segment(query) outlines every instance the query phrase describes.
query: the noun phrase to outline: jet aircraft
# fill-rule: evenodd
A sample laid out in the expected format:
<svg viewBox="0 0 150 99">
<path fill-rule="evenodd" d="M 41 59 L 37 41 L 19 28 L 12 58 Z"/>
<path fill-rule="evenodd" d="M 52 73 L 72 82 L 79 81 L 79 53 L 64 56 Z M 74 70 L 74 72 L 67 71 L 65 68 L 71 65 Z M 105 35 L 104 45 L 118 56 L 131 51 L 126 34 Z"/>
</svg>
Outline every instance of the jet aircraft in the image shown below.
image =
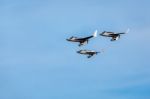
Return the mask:
<svg viewBox="0 0 150 99">
<path fill-rule="evenodd" d="M 126 32 L 118 33 L 105 31 L 100 34 L 102 36 L 107 37 L 111 37 L 111 41 L 115 41 L 119 39 L 121 35 L 121 34 L 125 34 L 129 32 L 129 30 L 128 28 Z"/>
<path fill-rule="evenodd" d="M 99 54 L 97 53 L 101 53 L 96 51 L 90 50 L 80 50 L 78 51 L 77 52 L 77 53 L 85 55 L 87 55 L 87 58 L 91 58 L 93 56 Z"/>
<path fill-rule="evenodd" d="M 73 36 L 68 39 L 66 39 L 67 41 L 74 42 L 79 42 L 79 45 L 77 46 L 81 46 L 87 44 L 88 44 L 89 40 L 90 39 L 94 37 L 97 37 L 97 29 L 93 34 L 93 35 L 86 37 L 81 38 L 75 37 Z"/>
</svg>

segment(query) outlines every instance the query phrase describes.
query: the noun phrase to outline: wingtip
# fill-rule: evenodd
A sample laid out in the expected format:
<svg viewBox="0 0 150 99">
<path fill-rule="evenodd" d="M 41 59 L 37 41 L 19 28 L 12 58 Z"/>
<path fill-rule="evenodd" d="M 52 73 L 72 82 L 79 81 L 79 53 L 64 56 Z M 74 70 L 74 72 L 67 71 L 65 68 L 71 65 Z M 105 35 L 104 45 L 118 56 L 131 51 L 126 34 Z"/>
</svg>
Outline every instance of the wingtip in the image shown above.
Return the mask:
<svg viewBox="0 0 150 99">
<path fill-rule="evenodd" d="M 130 30 L 130 28 L 128 28 L 125 33 L 128 33 Z"/>
</svg>

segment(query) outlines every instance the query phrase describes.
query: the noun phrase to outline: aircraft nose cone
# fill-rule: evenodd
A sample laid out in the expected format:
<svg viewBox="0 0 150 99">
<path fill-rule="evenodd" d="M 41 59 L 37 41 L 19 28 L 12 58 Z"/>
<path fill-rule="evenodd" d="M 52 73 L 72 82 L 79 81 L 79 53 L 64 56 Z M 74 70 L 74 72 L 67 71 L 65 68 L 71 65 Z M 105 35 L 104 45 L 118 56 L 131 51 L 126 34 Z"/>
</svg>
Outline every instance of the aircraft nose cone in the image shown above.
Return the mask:
<svg viewBox="0 0 150 99">
<path fill-rule="evenodd" d="M 65 40 L 69 41 L 71 40 L 67 39 Z"/>
<path fill-rule="evenodd" d="M 99 35 L 103 36 L 104 32 L 100 33 Z"/>
<path fill-rule="evenodd" d="M 80 51 L 77 51 L 77 53 L 80 53 Z"/>
</svg>

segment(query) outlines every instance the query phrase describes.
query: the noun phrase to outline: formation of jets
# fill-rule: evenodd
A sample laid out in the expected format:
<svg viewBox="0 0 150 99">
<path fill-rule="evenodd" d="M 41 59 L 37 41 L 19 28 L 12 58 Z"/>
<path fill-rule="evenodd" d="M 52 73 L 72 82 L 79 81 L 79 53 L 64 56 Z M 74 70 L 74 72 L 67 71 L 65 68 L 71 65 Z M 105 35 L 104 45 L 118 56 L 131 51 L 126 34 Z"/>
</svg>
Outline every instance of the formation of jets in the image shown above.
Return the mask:
<svg viewBox="0 0 150 99">
<path fill-rule="evenodd" d="M 89 39 L 97 37 L 97 29 L 93 34 L 93 35 L 85 37 L 75 37 L 73 36 L 68 39 L 65 39 L 68 41 L 73 42 L 77 42 L 80 44 L 78 45 L 79 47 L 83 45 L 88 44 L 89 40 Z M 111 41 L 115 41 L 119 39 L 122 34 L 125 34 L 129 32 L 129 28 L 126 32 L 118 33 L 105 31 L 99 34 L 100 36 L 109 37 L 111 38 Z M 90 50 L 80 50 L 78 51 L 77 52 L 77 53 L 85 55 L 87 55 L 87 58 L 91 58 L 93 56 L 98 54 L 99 53 L 101 52 Z"/>
</svg>

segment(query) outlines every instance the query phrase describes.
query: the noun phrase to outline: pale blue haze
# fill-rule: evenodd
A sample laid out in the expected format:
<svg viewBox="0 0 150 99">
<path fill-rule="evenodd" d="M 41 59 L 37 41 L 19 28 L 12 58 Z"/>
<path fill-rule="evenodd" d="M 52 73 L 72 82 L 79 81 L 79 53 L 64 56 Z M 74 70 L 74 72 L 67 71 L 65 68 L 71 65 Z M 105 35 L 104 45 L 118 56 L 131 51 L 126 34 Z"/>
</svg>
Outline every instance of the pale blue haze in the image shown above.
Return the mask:
<svg viewBox="0 0 150 99">
<path fill-rule="evenodd" d="M 150 0 L 0 0 L 0 99 L 150 99 Z M 105 30 L 111 31 L 122 32 L 129 28 L 130 28 L 130 32 L 127 34 L 122 36 L 120 40 L 112 43 L 108 38 L 98 36 L 97 38 L 91 40 L 88 45 L 79 48 L 76 43 L 67 42 L 65 39 L 71 36 L 87 36 L 97 29 L 99 33 Z M 81 49 L 88 49 L 97 50 L 105 49 L 104 53 L 102 53 L 89 59 L 84 56 L 77 54 L 76 51 Z"/>
</svg>

